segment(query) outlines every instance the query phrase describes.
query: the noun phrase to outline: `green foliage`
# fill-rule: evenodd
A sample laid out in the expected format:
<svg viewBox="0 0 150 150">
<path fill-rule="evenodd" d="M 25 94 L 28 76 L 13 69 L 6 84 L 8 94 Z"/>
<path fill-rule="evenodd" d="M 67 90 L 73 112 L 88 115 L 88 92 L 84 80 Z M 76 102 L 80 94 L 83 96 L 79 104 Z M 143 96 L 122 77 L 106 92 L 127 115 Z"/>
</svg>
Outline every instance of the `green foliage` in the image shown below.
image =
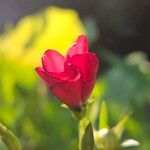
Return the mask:
<svg viewBox="0 0 150 150">
<path fill-rule="evenodd" d="M 94 141 L 93 128 L 91 122 L 85 117 L 79 120 L 79 127 L 78 125 L 79 133 L 79 150 L 93 150 L 94 148 Z"/>
<path fill-rule="evenodd" d="M 107 107 L 105 101 L 102 101 L 101 108 L 100 107 L 99 121 L 99 129 L 104 128 L 108 128 L 108 120 Z"/>
<path fill-rule="evenodd" d="M 38 150 L 45 149 L 45 150 L 50 149 L 55 149 L 59 142 L 60 149 L 72 149 L 76 150 L 78 146 L 77 141 L 77 133 L 75 123 L 72 117 L 67 110 L 62 109 L 59 102 L 55 98 L 50 95 L 47 95 L 48 91 L 43 83 L 39 83 L 39 80 L 34 71 L 34 68 L 25 66 L 24 65 L 7 59 L 3 56 L 3 59 L 0 59 L 1 72 L 0 79 L 0 84 L 1 88 L 0 95 L 0 111 L 1 109 L 0 117 L 0 121 L 6 125 L 21 141 L 22 147 L 23 150 L 30 149 L 30 150 L 34 149 Z M 2 150 L 6 150 L 3 147 Z M 49 103 L 48 98 L 50 101 Z"/>
<path fill-rule="evenodd" d="M 19 141 L 15 136 L 13 133 L 0 123 L 0 139 L 6 144 L 9 149 L 10 150 L 21 150 L 21 145 Z"/>
<path fill-rule="evenodd" d="M 81 150 L 93 150 L 94 148 L 94 142 L 93 131 L 92 124 L 89 122 L 86 127 L 87 128 L 81 130 L 85 130 L 81 132 L 85 132 L 84 133 L 81 139 Z"/>
<path fill-rule="evenodd" d="M 94 131 L 94 136 L 96 147 L 99 150 L 120 150 L 124 148 L 129 147 L 138 146 L 139 144 L 139 142 L 133 139 L 129 139 L 125 140 L 122 144 L 123 132 L 125 130 L 126 124 L 129 119 L 130 115 L 127 115 L 113 127 L 114 128 L 109 127 L 108 121 L 109 117 L 107 111 L 107 106 L 105 102 L 106 101 L 102 101 L 101 108 L 100 107 L 99 122 L 99 129 Z"/>
<path fill-rule="evenodd" d="M 89 123 L 89 120 L 86 118 L 84 118 L 80 120 L 79 123 L 79 128 L 78 126 L 79 132 L 79 149 L 81 150 L 82 146 L 82 140 L 85 133 L 85 130 Z"/>
<path fill-rule="evenodd" d="M 104 73 L 100 80 L 98 80 L 98 85 L 101 86 L 101 80 L 105 83 L 105 88 L 104 93 L 100 94 L 100 98 L 108 100 L 107 101 L 107 103 L 109 107 L 108 113 L 111 114 L 110 123 L 113 126 L 121 117 L 122 119 L 122 115 L 132 111 L 132 116 L 129 120 L 126 126 L 128 128 L 127 129 L 124 135 L 129 135 L 139 140 L 140 142 L 140 149 L 147 149 L 149 144 L 150 143 L 146 140 L 150 138 L 149 131 L 150 133 L 149 123 L 150 125 L 150 117 L 149 119 L 150 114 L 149 110 L 150 106 L 150 91 L 149 93 L 150 85 L 150 65 L 146 57 L 146 55 L 140 52 L 134 52 L 134 53 L 127 55 L 125 59 L 121 59 L 115 55 L 104 55 L 106 56 L 106 60 L 110 63 L 111 67 Z"/>
<path fill-rule="evenodd" d="M 120 139 L 125 128 L 125 126 L 128 120 L 130 115 L 126 115 L 113 129 L 115 134 L 116 134 L 118 139 Z"/>
</svg>

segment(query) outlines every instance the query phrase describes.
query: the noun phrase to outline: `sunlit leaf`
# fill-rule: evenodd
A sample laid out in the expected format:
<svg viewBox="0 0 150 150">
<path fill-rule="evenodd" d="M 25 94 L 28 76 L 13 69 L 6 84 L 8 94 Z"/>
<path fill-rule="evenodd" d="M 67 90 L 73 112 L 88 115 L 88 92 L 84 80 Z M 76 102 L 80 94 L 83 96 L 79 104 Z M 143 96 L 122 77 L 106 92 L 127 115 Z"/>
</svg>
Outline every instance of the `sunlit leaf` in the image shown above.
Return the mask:
<svg viewBox="0 0 150 150">
<path fill-rule="evenodd" d="M 81 141 L 85 131 L 85 129 L 89 122 L 86 118 L 83 118 L 83 119 L 79 121 L 79 147 L 81 150 Z"/>
<path fill-rule="evenodd" d="M 8 129 L 0 123 L 0 137 L 1 139 L 6 145 L 9 149 L 10 150 L 21 150 L 21 146 L 19 141 L 13 133 Z"/>
<path fill-rule="evenodd" d="M 88 104 L 89 108 L 87 112 L 87 116 L 91 123 L 94 124 L 96 123 L 97 118 L 99 114 L 99 101 L 98 100 L 94 100 L 89 106 Z"/>
<path fill-rule="evenodd" d="M 124 130 L 126 124 L 130 116 L 130 114 L 127 115 L 118 123 L 117 124 L 113 129 L 117 137 L 120 139 Z"/>
<path fill-rule="evenodd" d="M 99 121 L 99 129 L 103 128 L 107 128 L 108 126 L 108 120 L 107 107 L 105 101 L 102 101 L 101 108 L 100 107 Z"/>
</svg>

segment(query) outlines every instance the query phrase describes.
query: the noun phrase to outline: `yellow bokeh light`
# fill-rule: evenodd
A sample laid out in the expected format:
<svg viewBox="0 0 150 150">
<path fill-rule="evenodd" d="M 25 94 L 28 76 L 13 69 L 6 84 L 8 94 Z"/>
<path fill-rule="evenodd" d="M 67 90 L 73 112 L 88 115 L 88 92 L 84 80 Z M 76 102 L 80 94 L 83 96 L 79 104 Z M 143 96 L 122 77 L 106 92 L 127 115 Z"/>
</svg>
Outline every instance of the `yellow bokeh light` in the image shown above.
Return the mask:
<svg viewBox="0 0 150 150">
<path fill-rule="evenodd" d="M 60 53 L 65 54 L 69 46 L 70 45 L 74 42 L 78 35 L 83 34 L 85 34 L 85 30 L 79 18 L 78 13 L 71 9 L 64 9 L 56 7 L 49 7 L 44 11 L 35 15 L 31 16 L 27 16 L 22 19 L 16 26 L 16 27 L 7 33 L 1 36 L 1 41 L 0 41 L 2 48 L 3 51 L 6 57 L 7 57 L 14 60 L 34 67 L 40 64 L 40 58 L 46 49 L 54 49 L 59 51 Z"/>
</svg>

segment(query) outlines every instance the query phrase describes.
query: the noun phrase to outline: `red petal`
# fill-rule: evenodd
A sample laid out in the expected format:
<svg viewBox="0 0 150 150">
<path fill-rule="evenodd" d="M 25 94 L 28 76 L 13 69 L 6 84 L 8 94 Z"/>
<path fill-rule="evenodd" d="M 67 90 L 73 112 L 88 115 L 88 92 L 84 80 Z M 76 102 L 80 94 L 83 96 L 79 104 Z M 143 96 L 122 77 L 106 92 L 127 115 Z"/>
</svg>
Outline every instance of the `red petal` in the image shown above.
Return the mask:
<svg viewBox="0 0 150 150">
<path fill-rule="evenodd" d="M 97 57 L 94 53 L 88 53 L 84 54 L 80 54 L 74 55 L 71 59 L 71 64 L 73 64 L 77 66 L 80 70 L 81 73 L 84 80 L 85 81 L 89 81 L 94 79 L 97 73 L 98 69 L 99 61 Z"/>
<path fill-rule="evenodd" d="M 64 65 L 65 57 L 61 55 L 61 54 L 56 51 L 52 50 L 47 50 L 44 54 L 44 56 L 42 58 L 43 69 L 48 72 L 52 72 L 59 73 L 64 71 Z"/>
<path fill-rule="evenodd" d="M 94 80 L 84 82 L 82 88 L 82 101 L 86 101 L 92 92 L 94 88 L 95 83 L 95 79 L 92 79 Z"/>
<path fill-rule="evenodd" d="M 48 76 L 44 71 L 42 68 L 38 67 L 34 69 L 36 70 L 36 71 L 41 78 L 48 84 L 49 84 L 49 81 Z"/>
<path fill-rule="evenodd" d="M 65 65 L 64 66 L 65 72 L 68 76 L 71 80 L 72 79 L 76 78 L 76 77 L 79 73 L 79 68 L 75 65 L 71 64 L 70 59 L 68 56 L 65 62 Z"/>
<path fill-rule="evenodd" d="M 82 88 L 82 84 L 83 80 L 79 77 L 76 81 L 69 81 L 62 83 L 55 84 L 51 89 L 53 94 L 62 102 L 68 106 L 72 108 L 75 108 L 79 106 L 81 102 L 81 96 Z"/>
<path fill-rule="evenodd" d="M 64 82 L 64 81 L 58 78 L 57 78 L 53 75 L 50 76 L 50 75 L 41 68 L 39 67 L 38 67 L 34 69 L 36 70 L 36 71 L 41 78 L 42 79 L 44 80 L 46 84 L 50 87 L 58 83 L 63 82 Z"/>
<path fill-rule="evenodd" d="M 67 55 L 69 55 L 71 57 L 76 54 L 81 54 L 89 52 L 88 51 L 88 43 L 87 39 L 85 35 L 82 35 L 78 37 L 77 42 L 72 45 L 69 49 Z"/>
</svg>

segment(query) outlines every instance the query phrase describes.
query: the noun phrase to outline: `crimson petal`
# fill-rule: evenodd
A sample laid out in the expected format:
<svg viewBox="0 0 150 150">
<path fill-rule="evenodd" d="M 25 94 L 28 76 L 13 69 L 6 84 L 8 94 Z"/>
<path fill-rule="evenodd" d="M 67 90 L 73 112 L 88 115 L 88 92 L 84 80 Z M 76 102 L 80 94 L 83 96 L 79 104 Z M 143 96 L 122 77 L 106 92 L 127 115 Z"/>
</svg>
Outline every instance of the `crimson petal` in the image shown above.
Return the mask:
<svg viewBox="0 0 150 150">
<path fill-rule="evenodd" d="M 72 108 L 80 107 L 79 106 L 79 105 L 81 101 L 81 94 L 83 81 L 79 76 L 78 80 L 74 81 L 67 81 L 62 83 L 56 84 L 52 87 L 51 88 L 53 94 L 61 101 L 68 106 Z"/>
<path fill-rule="evenodd" d="M 82 87 L 82 97 L 81 95 L 82 99 L 83 102 L 87 100 L 89 96 L 92 92 L 94 88 L 95 83 L 95 79 L 92 79 L 94 80 L 84 82 L 84 83 Z"/>
<path fill-rule="evenodd" d="M 53 75 L 51 75 L 51 76 L 40 67 L 36 67 L 38 68 L 35 68 L 36 72 L 38 73 L 42 80 L 43 79 L 44 80 L 46 84 L 50 87 L 58 83 L 64 82 L 64 80 L 62 80 L 58 78 L 57 78 Z"/>
<path fill-rule="evenodd" d="M 61 54 L 54 50 L 47 50 L 44 54 L 43 58 L 42 56 L 42 61 L 43 69 L 47 72 L 52 72 L 59 73 L 64 71 L 64 67 L 65 57 L 61 55 Z"/>
<path fill-rule="evenodd" d="M 68 51 L 67 56 L 69 55 L 71 57 L 76 54 L 81 54 L 89 52 L 88 51 L 88 42 L 86 36 L 82 35 L 80 36 L 79 36 L 76 42 L 77 43 L 75 43 L 70 47 Z"/>
<path fill-rule="evenodd" d="M 89 81 L 94 79 L 97 73 L 98 69 L 99 61 L 97 57 L 94 53 L 88 53 L 84 54 L 80 54 L 74 55 L 71 59 L 71 64 L 73 64 L 77 66 L 80 70 L 81 73 L 84 80 L 85 81 Z"/>
</svg>

